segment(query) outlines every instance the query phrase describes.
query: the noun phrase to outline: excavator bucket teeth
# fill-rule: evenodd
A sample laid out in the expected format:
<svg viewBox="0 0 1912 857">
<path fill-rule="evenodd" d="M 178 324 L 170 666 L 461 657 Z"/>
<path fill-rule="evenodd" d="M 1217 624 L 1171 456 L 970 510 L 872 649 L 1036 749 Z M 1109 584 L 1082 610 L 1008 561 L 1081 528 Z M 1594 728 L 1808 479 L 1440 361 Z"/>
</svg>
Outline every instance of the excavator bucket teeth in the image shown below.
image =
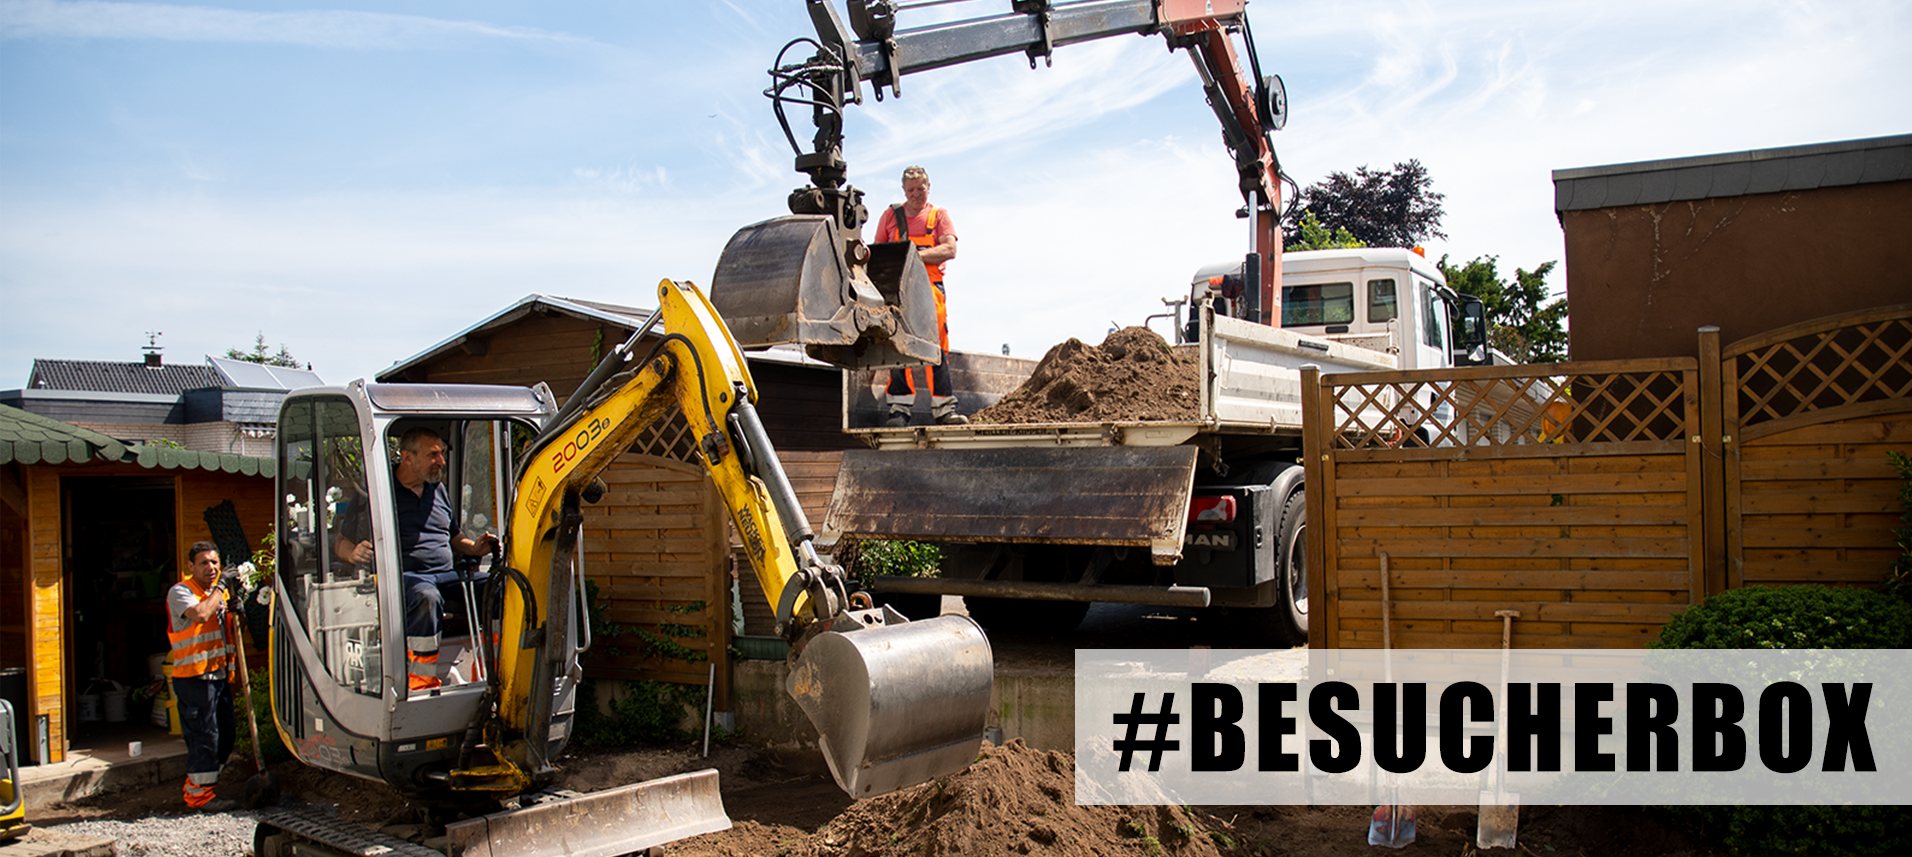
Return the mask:
<svg viewBox="0 0 1912 857">
<path fill-rule="evenodd" d="M 965 769 L 978 755 L 993 684 L 993 655 L 981 628 L 966 616 L 951 615 L 910 622 L 891 612 L 889 623 L 821 633 L 806 645 L 789 678 L 789 691 L 819 731 L 822 752 L 838 785 L 856 799 L 872 797 Z M 853 622 L 881 622 L 877 610 L 847 613 Z"/>
<path fill-rule="evenodd" d="M 941 358 L 933 294 L 926 270 L 909 242 L 873 246 L 868 264 L 853 264 L 845 258 L 833 219 L 822 215 L 790 215 L 747 226 L 735 233 L 718 259 L 708 296 L 741 348 L 760 348 L 784 344 L 802 344 L 810 357 L 845 368 L 873 368 L 937 363 Z"/>
<path fill-rule="evenodd" d="M 610 857 L 638 852 L 692 836 L 729 829 L 731 824 L 720 799 L 717 770 L 702 770 L 587 794 L 566 793 L 526 796 L 519 808 L 447 824 L 448 853 L 470 857 L 543 857 L 548 854 L 569 857 Z"/>
</svg>

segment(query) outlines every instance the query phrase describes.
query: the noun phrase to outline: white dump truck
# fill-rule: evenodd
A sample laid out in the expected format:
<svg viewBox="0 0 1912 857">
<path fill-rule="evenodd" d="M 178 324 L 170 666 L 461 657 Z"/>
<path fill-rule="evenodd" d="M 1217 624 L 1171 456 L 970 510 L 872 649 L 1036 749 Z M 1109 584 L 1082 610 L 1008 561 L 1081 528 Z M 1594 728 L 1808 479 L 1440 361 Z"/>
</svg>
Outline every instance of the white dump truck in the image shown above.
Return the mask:
<svg viewBox="0 0 1912 857">
<path fill-rule="evenodd" d="M 1326 373 L 1473 364 L 1486 360 L 1481 302 L 1449 291 L 1436 268 L 1412 250 L 1367 248 L 1285 254 L 1281 283 L 1281 328 L 1236 319 L 1240 262 L 1201 269 L 1193 279 L 1187 319 L 1174 318 L 1174 341 L 1196 357 L 1200 402 L 1194 419 L 884 428 L 883 370 L 845 371 L 843 429 L 871 447 L 845 453 L 823 528 L 826 537 L 921 540 L 942 544 L 944 559 L 939 577 L 877 577 L 878 592 L 959 594 L 984 627 L 1067 629 L 1078 623 L 1093 601 L 1228 608 L 1251 612 L 1271 640 L 1301 641 L 1307 626 L 1301 434 L 1301 367 L 1312 363 Z M 967 412 L 992 404 L 1027 378 L 1036 361 L 960 352 L 950 354 L 952 377 Z M 925 400 L 914 422 L 927 422 Z"/>
</svg>

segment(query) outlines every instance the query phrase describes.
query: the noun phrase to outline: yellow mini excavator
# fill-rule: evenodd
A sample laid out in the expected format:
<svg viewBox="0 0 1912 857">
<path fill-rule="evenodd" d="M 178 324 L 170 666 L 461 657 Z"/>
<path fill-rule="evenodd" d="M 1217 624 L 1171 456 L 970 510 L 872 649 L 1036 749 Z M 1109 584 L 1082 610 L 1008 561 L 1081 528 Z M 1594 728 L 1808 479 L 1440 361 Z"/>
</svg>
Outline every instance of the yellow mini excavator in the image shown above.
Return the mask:
<svg viewBox="0 0 1912 857">
<path fill-rule="evenodd" d="M 695 286 L 666 280 L 657 287 L 658 311 L 605 359 L 561 408 L 545 387 L 366 383 L 295 391 L 282 404 L 278 427 L 279 532 L 270 647 L 272 719 L 285 743 L 306 764 L 388 784 L 425 812 L 419 823 L 376 833 L 289 808 L 262 812 L 255 855 L 613 855 L 644 851 L 677 839 L 729 827 L 711 770 L 585 794 L 550 790 L 554 765 L 573 725 L 580 653 L 591 645 L 588 624 L 581 622 L 581 507 L 603 493 L 598 475 L 645 430 L 682 413 L 793 653 L 788 689 L 819 731 L 822 752 L 838 784 L 856 798 L 874 796 L 965 768 L 978 754 L 993 676 L 989 643 L 967 616 L 912 621 L 849 596 L 841 570 L 817 555 L 809 526 L 752 404 L 758 393 L 727 327 Z M 503 551 L 433 576 L 404 572 L 393 465 L 401 436 L 423 427 L 446 444 L 445 484 L 452 536 L 500 535 Z M 407 622 L 421 580 L 439 589 L 441 613 L 436 662 L 423 666 Z"/>
</svg>

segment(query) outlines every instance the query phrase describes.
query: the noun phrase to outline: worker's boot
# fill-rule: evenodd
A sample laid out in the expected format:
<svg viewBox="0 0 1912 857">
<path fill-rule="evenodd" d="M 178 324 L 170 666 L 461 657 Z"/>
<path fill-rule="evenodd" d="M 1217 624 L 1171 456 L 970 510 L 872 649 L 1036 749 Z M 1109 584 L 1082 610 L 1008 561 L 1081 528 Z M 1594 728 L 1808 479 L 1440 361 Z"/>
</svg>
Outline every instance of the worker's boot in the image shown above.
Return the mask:
<svg viewBox="0 0 1912 857">
<path fill-rule="evenodd" d="M 908 427 L 911 417 L 911 411 L 907 408 L 900 408 L 893 405 L 889 409 L 887 418 L 884 426 L 891 428 Z"/>
<path fill-rule="evenodd" d="M 969 418 L 957 412 L 958 402 L 956 396 L 932 396 L 932 417 L 937 425 L 963 425 L 968 424 Z"/>
</svg>

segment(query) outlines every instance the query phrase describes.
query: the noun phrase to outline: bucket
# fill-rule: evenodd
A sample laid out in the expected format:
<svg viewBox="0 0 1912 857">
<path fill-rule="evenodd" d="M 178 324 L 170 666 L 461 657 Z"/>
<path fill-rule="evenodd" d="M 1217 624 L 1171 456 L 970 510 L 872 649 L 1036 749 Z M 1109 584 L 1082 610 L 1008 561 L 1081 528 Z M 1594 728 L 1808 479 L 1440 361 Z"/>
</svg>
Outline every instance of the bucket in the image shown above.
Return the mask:
<svg viewBox="0 0 1912 857">
<path fill-rule="evenodd" d="M 161 696 L 154 699 L 149 719 L 151 725 L 161 728 L 170 727 L 172 707 L 170 698 Z"/>
<path fill-rule="evenodd" d="M 169 678 L 170 668 L 170 652 L 162 652 L 148 656 L 147 661 L 150 679 L 161 680 Z"/>
<path fill-rule="evenodd" d="M 99 722 L 102 718 L 102 698 L 100 694 L 82 694 L 76 697 L 77 714 L 80 722 Z"/>
<path fill-rule="evenodd" d="M 105 723 L 119 723 L 127 721 L 127 710 L 128 692 L 122 689 L 112 691 L 108 691 L 102 694 Z"/>
</svg>

